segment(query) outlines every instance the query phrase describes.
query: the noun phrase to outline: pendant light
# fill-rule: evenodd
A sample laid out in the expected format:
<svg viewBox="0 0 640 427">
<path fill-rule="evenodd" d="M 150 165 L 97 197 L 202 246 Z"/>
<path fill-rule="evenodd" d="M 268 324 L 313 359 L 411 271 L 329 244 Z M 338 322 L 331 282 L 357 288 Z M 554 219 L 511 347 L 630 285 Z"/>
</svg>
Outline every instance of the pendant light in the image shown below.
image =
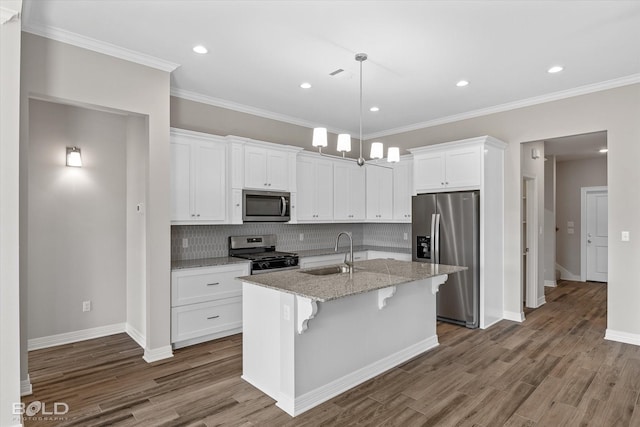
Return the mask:
<svg viewBox="0 0 640 427">
<path fill-rule="evenodd" d="M 362 87 L 362 64 L 369 56 L 365 53 L 359 53 L 355 55 L 355 60 L 359 62 L 359 75 L 360 79 L 359 84 L 359 156 L 356 163 L 360 166 L 364 166 L 365 161 L 363 157 L 362 142 L 362 96 L 363 92 Z M 322 147 L 327 147 L 327 128 L 314 128 L 312 144 L 314 147 L 318 147 L 319 152 L 322 153 Z M 337 149 L 341 153 L 344 159 L 345 153 L 351 151 L 351 138 L 349 134 L 338 134 Z M 373 142 L 371 145 L 370 159 L 382 159 L 384 156 L 384 148 L 382 142 Z M 387 161 L 393 163 L 399 161 L 399 147 L 389 147 Z"/>
</svg>

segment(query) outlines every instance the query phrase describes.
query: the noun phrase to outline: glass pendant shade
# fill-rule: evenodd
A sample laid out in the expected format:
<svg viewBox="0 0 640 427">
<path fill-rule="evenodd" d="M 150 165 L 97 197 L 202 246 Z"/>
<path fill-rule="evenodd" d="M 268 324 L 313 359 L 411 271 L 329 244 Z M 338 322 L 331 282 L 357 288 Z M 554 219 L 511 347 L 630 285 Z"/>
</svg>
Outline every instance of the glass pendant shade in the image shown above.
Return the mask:
<svg viewBox="0 0 640 427">
<path fill-rule="evenodd" d="M 327 147 L 328 143 L 327 142 L 327 129 L 325 128 L 314 128 L 313 131 L 313 135 L 312 146 L 317 147 Z"/>
<path fill-rule="evenodd" d="M 79 148 L 75 147 L 66 147 L 66 166 L 75 167 L 82 167 L 81 152 Z"/>
<path fill-rule="evenodd" d="M 400 159 L 399 154 L 399 148 L 397 147 L 389 147 L 388 150 L 387 157 L 387 161 L 391 163 L 399 162 Z"/>
<path fill-rule="evenodd" d="M 382 159 L 383 157 L 383 144 L 380 142 L 373 142 L 371 145 L 370 158 L 373 159 Z"/>
<path fill-rule="evenodd" d="M 340 134 L 338 135 L 337 146 L 337 151 L 342 152 L 350 152 L 351 150 L 351 138 L 349 134 Z"/>
</svg>

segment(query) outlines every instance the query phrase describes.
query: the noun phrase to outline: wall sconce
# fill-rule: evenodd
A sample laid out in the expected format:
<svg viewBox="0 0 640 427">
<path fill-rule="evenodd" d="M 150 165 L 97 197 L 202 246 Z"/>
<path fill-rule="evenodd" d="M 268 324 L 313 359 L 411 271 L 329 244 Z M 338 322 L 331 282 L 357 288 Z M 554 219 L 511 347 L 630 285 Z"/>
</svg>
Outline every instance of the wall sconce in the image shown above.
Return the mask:
<svg viewBox="0 0 640 427">
<path fill-rule="evenodd" d="M 82 167 L 81 150 L 77 147 L 66 147 L 66 166 L 71 167 Z"/>
<path fill-rule="evenodd" d="M 540 149 L 536 148 L 533 148 L 531 152 L 531 155 L 532 159 L 536 159 L 540 158 Z"/>
</svg>

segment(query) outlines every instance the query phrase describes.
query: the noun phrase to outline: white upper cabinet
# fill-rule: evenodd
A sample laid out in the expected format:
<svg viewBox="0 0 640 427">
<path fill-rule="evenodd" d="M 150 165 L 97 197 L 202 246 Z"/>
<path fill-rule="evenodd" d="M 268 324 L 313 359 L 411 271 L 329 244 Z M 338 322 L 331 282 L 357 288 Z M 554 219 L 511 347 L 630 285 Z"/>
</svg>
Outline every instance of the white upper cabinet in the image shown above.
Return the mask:
<svg viewBox="0 0 640 427">
<path fill-rule="evenodd" d="M 296 213 L 298 222 L 309 222 L 313 221 L 326 222 L 333 220 L 333 185 L 334 181 L 333 170 L 334 165 L 332 161 L 307 155 L 299 155 L 297 161 L 297 188 Z"/>
<path fill-rule="evenodd" d="M 412 161 L 409 159 L 403 159 L 393 167 L 393 217 L 395 221 L 411 223 L 412 199 L 413 191 L 412 178 Z"/>
<path fill-rule="evenodd" d="M 227 143 L 221 138 L 193 132 L 171 129 L 170 165 L 171 217 L 172 222 L 191 222 L 224 223 L 227 218 Z"/>
<path fill-rule="evenodd" d="M 393 171 L 391 168 L 373 165 L 366 165 L 366 217 L 368 221 L 388 221 L 393 219 Z"/>
<path fill-rule="evenodd" d="M 414 156 L 413 186 L 416 193 L 465 190 L 479 188 L 481 184 L 481 146 L 471 140 L 465 140 L 458 143 L 450 143 L 433 145 L 409 150 Z"/>
<path fill-rule="evenodd" d="M 334 164 L 333 199 L 334 213 L 333 217 L 335 221 L 339 221 L 348 222 L 365 220 L 366 215 L 365 192 L 365 170 L 354 162 L 344 161 L 336 161 Z"/>
<path fill-rule="evenodd" d="M 280 191 L 290 191 L 289 178 L 289 172 L 288 153 L 283 151 L 276 150 L 249 145 L 246 145 L 244 149 L 244 187 L 247 188 Z"/>
</svg>

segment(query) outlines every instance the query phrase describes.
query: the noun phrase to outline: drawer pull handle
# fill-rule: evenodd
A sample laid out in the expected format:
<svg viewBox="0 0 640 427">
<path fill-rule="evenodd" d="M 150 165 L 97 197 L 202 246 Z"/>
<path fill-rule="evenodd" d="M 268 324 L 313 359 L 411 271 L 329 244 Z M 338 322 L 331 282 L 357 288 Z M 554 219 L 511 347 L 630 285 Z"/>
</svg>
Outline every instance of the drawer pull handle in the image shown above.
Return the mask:
<svg viewBox="0 0 640 427">
<path fill-rule="evenodd" d="M 221 317 L 218 315 L 214 315 L 216 316 L 207 317 L 208 321 L 209 320 L 215 319 Z"/>
<path fill-rule="evenodd" d="M 215 283 L 208 283 L 207 286 L 213 286 L 221 284 L 218 282 L 213 282 Z"/>
</svg>

